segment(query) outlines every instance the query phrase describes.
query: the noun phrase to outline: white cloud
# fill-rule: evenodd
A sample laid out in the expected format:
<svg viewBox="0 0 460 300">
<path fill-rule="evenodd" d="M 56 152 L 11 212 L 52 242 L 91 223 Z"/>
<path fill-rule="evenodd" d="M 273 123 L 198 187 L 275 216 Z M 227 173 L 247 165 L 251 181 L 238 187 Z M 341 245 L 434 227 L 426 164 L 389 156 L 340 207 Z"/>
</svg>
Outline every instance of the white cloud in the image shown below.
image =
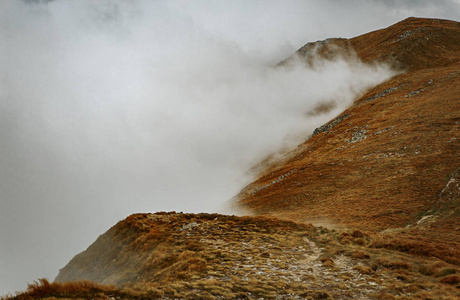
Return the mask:
<svg viewBox="0 0 460 300">
<path fill-rule="evenodd" d="M 366 66 L 355 60 L 339 60 L 326 63 L 314 70 L 297 67 L 292 69 L 272 68 L 272 64 L 292 53 L 306 42 L 336 36 L 351 36 L 389 25 L 402 17 L 397 6 L 386 6 L 380 2 L 354 1 L 356 5 L 345 6 L 333 1 L 222 1 L 202 2 L 176 1 L 80 1 L 3 1 L 0 5 L 1 68 L 0 121 L 0 184 L 1 195 L 0 264 L 0 293 L 26 287 L 24 283 L 44 276 L 53 278 L 59 268 L 117 221 L 132 213 L 163 210 L 216 211 L 246 183 L 245 172 L 260 157 L 278 149 L 282 143 L 298 143 L 317 127 L 345 108 L 363 90 L 387 78 L 391 73 L 383 66 Z M 328 115 L 307 119 L 304 114 L 324 100 L 338 102 L 337 108 Z"/>
</svg>

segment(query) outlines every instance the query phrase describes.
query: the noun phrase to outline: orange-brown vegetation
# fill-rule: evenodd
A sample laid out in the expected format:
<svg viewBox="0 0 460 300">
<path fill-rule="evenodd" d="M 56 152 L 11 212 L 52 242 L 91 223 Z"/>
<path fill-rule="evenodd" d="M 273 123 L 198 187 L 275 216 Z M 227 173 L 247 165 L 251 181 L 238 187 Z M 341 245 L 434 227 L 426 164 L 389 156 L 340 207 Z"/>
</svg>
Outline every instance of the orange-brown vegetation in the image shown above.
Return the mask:
<svg viewBox="0 0 460 300">
<path fill-rule="evenodd" d="M 389 247 L 376 247 L 385 239 L 381 234 L 356 230 L 332 230 L 307 224 L 281 220 L 270 217 L 239 217 L 214 214 L 187 214 L 170 212 L 153 214 L 135 214 L 120 222 L 98 238 L 87 250 L 77 256 L 62 270 L 54 283 L 44 280 L 30 285 L 26 292 L 6 297 L 1 300 L 26 299 L 81 299 L 85 298 L 104 299 L 110 298 L 123 299 L 273 299 L 279 297 L 286 299 L 360 299 L 364 297 L 375 299 L 452 299 L 460 297 L 457 280 L 460 266 L 436 258 L 410 254 L 406 251 Z M 98 283 L 90 283 L 88 279 Z"/>
<path fill-rule="evenodd" d="M 267 164 L 257 180 L 239 193 L 239 203 L 256 213 L 315 223 L 327 222 L 337 227 L 354 228 L 382 232 L 381 240 L 375 242 L 374 247 L 386 248 L 417 255 L 433 256 L 458 264 L 460 256 L 460 175 L 460 23 L 441 20 L 409 18 L 390 27 L 350 39 L 334 39 L 314 45 L 307 45 L 299 50 L 298 55 L 308 60 L 311 49 L 327 57 L 340 53 L 339 49 L 352 50 L 365 62 L 387 62 L 402 73 L 373 88 L 361 97 L 348 109 L 335 119 L 316 130 L 311 138 L 278 161 Z"/>
<path fill-rule="evenodd" d="M 62 269 L 56 280 L 62 282 L 80 280 L 87 280 L 124 287 L 128 286 L 137 289 L 148 287 L 158 288 L 168 296 L 184 295 L 198 289 L 211 295 L 228 295 L 247 290 L 242 286 L 234 286 L 222 281 L 220 277 L 230 276 L 236 272 L 227 269 L 245 261 L 244 251 L 239 252 L 243 242 L 253 251 L 254 261 L 269 259 L 276 253 L 281 252 L 288 247 L 302 242 L 300 235 L 310 232 L 313 226 L 264 217 L 239 217 L 209 214 L 156 213 L 158 214 L 139 214 L 133 215 L 115 225 L 84 252 L 76 256 L 67 266 Z M 242 272 L 246 269 L 240 266 L 238 270 Z"/>
<path fill-rule="evenodd" d="M 309 65 L 313 63 L 317 54 L 327 59 L 331 59 L 338 55 L 356 55 L 365 63 L 377 63 L 381 62 L 390 64 L 393 68 L 405 72 L 410 72 L 424 69 L 457 65 L 460 61 L 459 55 L 460 51 L 460 23 L 446 20 L 418 18 L 411 17 L 386 28 L 367 33 L 351 39 L 339 38 L 332 38 L 321 41 L 309 43 L 300 48 L 296 53 Z M 278 64 L 283 65 L 291 59 L 291 57 Z"/>
<path fill-rule="evenodd" d="M 366 62 L 387 62 L 402 72 L 368 91 L 340 116 L 316 130 L 308 140 L 278 161 L 267 159 L 256 168 L 261 171 L 259 178 L 239 193 L 239 204 L 262 216 L 240 217 L 212 214 L 189 214 L 177 213 L 135 214 L 118 223 L 101 236 L 85 251 L 77 255 L 60 272 L 54 284 L 43 279 L 29 286 L 26 292 L 1 298 L 6 299 L 106 298 L 127 299 L 435 299 L 460 299 L 460 65 L 460 23 L 450 21 L 410 18 L 392 26 L 351 39 L 333 39 L 305 46 L 297 52 L 309 64 L 313 58 L 311 50 L 329 59 L 336 55 L 356 55 Z M 335 103 L 331 102 L 317 108 L 316 114 L 329 110 Z"/>
<path fill-rule="evenodd" d="M 71 298 L 91 296 L 95 298 L 102 298 L 106 295 L 117 296 L 124 294 L 113 286 L 107 286 L 87 281 L 70 282 L 62 283 L 57 283 L 55 282 L 51 283 L 46 279 L 40 279 L 37 281 L 28 285 L 27 291 L 16 296 L 7 297 L 6 299 L 26 300 L 33 299 L 40 299 L 53 297 L 60 298 Z"/>
</svg>

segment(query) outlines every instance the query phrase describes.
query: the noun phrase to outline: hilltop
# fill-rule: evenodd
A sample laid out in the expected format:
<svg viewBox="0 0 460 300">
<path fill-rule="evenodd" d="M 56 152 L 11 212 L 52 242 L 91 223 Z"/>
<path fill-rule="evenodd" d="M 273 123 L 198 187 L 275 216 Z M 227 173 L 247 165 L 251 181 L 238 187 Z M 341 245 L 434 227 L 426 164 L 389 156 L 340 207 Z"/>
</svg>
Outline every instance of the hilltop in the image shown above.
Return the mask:
<svg viewBox="0 0 460 300">
<path fill-rule="evenodd" d="M 74 257 L 70 263 L 60 271 L 55 284 L 43 280 L 31 286 L 21 299 L 53 297 L 64 298 L 94 297 L 101 299 L 113 298 L 122 299 L 357 299 L 391 299 L 392 295 L 410 295 L 415 298 L 452 299 L 460 295 L 455 286 L 459 284 L 460 277 L 454 274 L 460 271 L 459 266 L 434 258 L 414 256 L 402 251 L 387 249 L 387 240 L 380 235 L 357 230 L 341 231 L 267 217 L 239 217 L 214 214 L 201 214 L 165 213 L 135 214 L 120 222 L 98 238 L 87 250 Z M 77 282 L 84 279 L 99 283 Z"/>
<path fill-rule="evenodd" d="M 266 165 L 258 179 L 244 189 L 238 196 L 240 204 L 258 214 L 268 214 L 300 221 L 328 224 L 335 227 L 356 228 L 367 230 L 394 232 L 400 229 L 411 233 L 404 237 L 418 242 L 437 243 L 439 247 L 447 247 L 453 251 L 457 260 L 460 256 L 459 180 L 460 162 L 459 158 L 460 122 L 460 24 L 456 22 L 428 19 L 409 18 L 392 26 L 351 39 L 335 39 L 314 45 L 308 44 L 300 49 L 296 54 L 307 61 L 312 50 L 316 51 L 327 57 L 335 55 L 338 45 L 347 51 L 350 46 L 363 61 L 384 61 L 400 69 L 402 73 L 375 87 L 354 102 L 352 106 L 334 119 L 315 130 L 309 139 L 279 160 Z"/>
<path fill-rule="evenodd" d="M 43 278 L 29 287 L 27 292 L 6 299 L 65 298 L 130 299 L 460 299 L 460 159 L 460 22 L 433 19 L 409 18 L 389 27 L 349 39 L 336 38 L 307 44 L 276 67 L 288 67 L 291 60 L 300 58 L 307 66 L 319 55 L 328 60 L 341 56 L 357 57 L 367 63 L 387 63 L 400 73 L 368 91 L 337 117 L 315 130 L 307 140 L 277 160 L 264 159 L 257 167 L 257 179 L 236 196 L 237 204 L 256 216 L 237 217 L 214 214 L 188 214 L 178 213 L 134 214 L 116 224 L 100 237 L 85 251 L 77 255 L 62 269 L 53 284 Z"/>
</svg>

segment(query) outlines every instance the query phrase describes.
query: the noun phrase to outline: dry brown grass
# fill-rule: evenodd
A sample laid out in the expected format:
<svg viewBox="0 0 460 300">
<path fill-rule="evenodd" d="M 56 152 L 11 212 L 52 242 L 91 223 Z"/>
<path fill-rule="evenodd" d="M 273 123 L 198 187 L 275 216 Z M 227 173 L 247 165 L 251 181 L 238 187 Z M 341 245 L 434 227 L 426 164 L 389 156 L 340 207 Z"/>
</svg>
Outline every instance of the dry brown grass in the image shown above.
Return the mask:
<svg viewBox="0 0 460 300">
<path fill-rule="evenodd" d="M 29 284 L 27 290 L 14 296 L 13 295 L 0 298 L 3 300 L 26 300 L 33 299 L 58 298 L 77 298 L 82 297 L 82 298 L 90 296 L 96 298 L 102 298 L 110 296 L 119 296 L 121 295 L 125 297 L 129 295 L 116 288 L 113 286 L 103 285 L 87 281 L 83 281 L 60 283 L 53 282 L 51 283 L 46 279 L 43 278 L 31 284 Z"/>
<path fill-rule="evenodd" d="M 70 298 L 99 298 L 110 297 L 132 299 L 154 298 L 175 299 L 273 299 L 280 296 L 286 298 L 327 299 L 341 296 L 352 299 L 360 290 L 349 288 L 352 282 L 375 290 L 367 296 L 377 299 L 460 299 L 460 207 L 456 191 L 441 193 L 459 169 L 458 155 L 460 135 L 460 71 L 460 24 L 456 22 L 410 18 L 388 28 L 351 39 L 335 39 L 320 51 L 326 58 L 335 55 L 336 46 L 352 47 L 364 61 L 386 61 L 405 72 L 370 90 L 353 104 L 328 131 L 319 132 L 278 161 L 268 159 L 259 179 L 240 192 L 241 204 L 259 214 L 270 214 L 282 218 L 225 216 L 216 214 L 187 214 L 177 213 L 135 214 L 114 226 L 84 252 L 76 256 L 62 271 L 56 279 L 62 283 L 51 283 L 42 279 L 28 287 L 26 292 L 1 299 Z M 324 223 L 337 229 L 332 230 L 290 221 L 286 219 Z M 351 144 L 350 140 L 357 131 L 365 132 L 366 139 Z M 64 283 L 84 279 L 115 285 L 119 288 L 83 281 Z M 313 240 L 320 248 L 311 250 L 304 239 Z M 307 259 L 317 252 L 319 256 L 312 262 Z M 339 274 L 332 280 L 327 274 Z M 346 272 L 338 273 L 341 268 L 348 268 Z M 318 107 L 318 112 L 330 108 Z"/>
<path fill-rule="evenodd" d="M 419 238 L 416 240 L 411 235 L 387 234 L 389 235 L 384 235 L 374 241 L 370 246 L 372 248 L 382 248 L 389 249 L 414 255 L 429 257 L 436 257 L 447 262 L 458 265 L 460 266 L 460 250 L 454 246 L 450 245 L 448 243 L 427 238 Z"/>
<path fill-rule="evenodd" d="M 125 287 L 120 289 L 112 285 L 104 285 L 88 281 L 80 281 L 60 283 L 54 282 L 50 282 L 46 279 L 42 278 L 29 285 L 26 291 L 18 294 L 1 297 L 2 300 L 20 300 L 43 299 L 131 299 L 135 300 L 148 299 L 159 299 L 164 297 L 165 293 L 157 288 L 144 286 L 143 285 L 142 289 Z"/>
<path fill-rule="evenodd" d="M 247 296 L 272 299 L 287 287 L 297 294 L 307 287 L 272 279 L 268 280 L 265 276 L 258 273 L 277 273 L 281 276 L 288 274 L 289 262 L 302 257 L 299 246 L 306 246 L 303 238 L 307 235 L 314 235 L 315 228 L 311 225 L 280 220 L 272 217 L 239 217 L 214 214 L 202 214 L 164 213 L 154 214 L 136 214 L 119 223 L 102 236 L 83 253 L 76 256 L 60 273 L 57 280 L 62 281 L 90 278 L 95 281 L 114 284 L 121 288 L 133 288 L 143 295 L 146 288 L 155 289 L 163 293 L 165 298 L 183 298 L 187 299 L 219 297 L 230 300 L 243 293 Z M 88 270 L 89 263 L 99 267 Z"/>
<path fill-rule="evenodd" d="M 346 295 L 351 299 L 357 296 L 357 290 L 350 289 L 350 282 L 369 288 L 379 286 L 369 297 L 377 299 L 454 299 L 460 297 L 458 278 L 459 267 L 439 259 L 415 255 L 396 249 L 374 246 L 384 238 L 379 234 L 354 230 L 347 231 L 335 230 L 262 217 L 247 217 L 241 218 L 221 215 L 161 213 L 157 214 L 136 214 L 118 224 L 91 246 L 85 255 L 81 254 L 67 266 L 69 272 L 75 272 L 81 267 L 80 263 L 90 260 L 94 263 L 106 257 L 100 253 L 106 253 L 119 239 L 132 243 L 118 249 L 118 256 L 107 255 L 113 261 L 104 263 L 107 270 L 120 275 L 116 277 L 121 282 L 117 288 L 89 282 L 53 283 L 43 280 L 30 285 L 27 291 L 15 296 L 5 297 L 1 300 L 48 298 L 59 298 L 74 299 L 83 298 L 106 299 L 110 297 L 125 299 L 274 299 L 278 297 L 290 298 L 301 297 L 308 299 L 332 299 Z M 306 237 L 322 248 L 321 255 L 301 272 L 297 280 L 292 275 L 304 264 L 305 256 L 312 251 L 306 243 Z M 131 271 L 113 269 L 119 258 L 125 256 L 124 249 L 134 249 L 139 252 L 128 251 L 136 257 L 137 266 L 143 266 L 134 273 L 128 259 L 125 267 Z M 151 232 L 150 227 L 164 233 L 157 238 L 162 242 L 154 241 L 144 238 Z M 119 235 L 130 231 L 130 238 Z M 347 238 L 351 238 L 349 243 L 340 243 Z M 332 277 L 324 276 L 325 272 L 330 273 Z M 339 271 L 346 266 L 349 271 Z M 314 268 L 319 268 L 317 273 L 312 273 Z M 344 256 L 348 262 L 344 267 Z M 312 267 L 316 262 L 321 266 Z M 356 244 L 355 240 L 364 240 Z M 110 236 L 110 243 L 105 243 Z"/>
<path fill-rule="evenodd" d="M 448 141 L 455 138 L 460 141 L 459 125 L 455 118 L 460 106 L 457 96 L 460 92 L 460 77 L 457 73 L 458 67 L 450 67 L 423 71 L 397 76 L 366 94 L 357 103 L 344 113 L 351 115 L 327 133 L 318 134 L 299 146 L 293 156 L 276 165 L 240 194 L 241 204 L 259 213 L 269 213 L 297 220 L 314 220 L 318 218 L 334 223 L 357 228 L 377 230 L 392 227 L 404 226 L 419 219 L 420 214 L 431 210 L 439 194 L 448 181 L 447 176 L 457 168 L 458 145 Z M 368 137 L 364 140 L 353 144 L 347 144 L 355 128 L 366 128 Z M 377 101 L 365 102 L 369 98 L 382 90 L 405 84 L 401 88 Z M 404 97 L 419 85 L 424 85 L 432 78 L 438 83 L 430 85 L 422 94 L 409 98 Z M 292 170 L 296 170 L 278 183 L 266 186 Z M 254 189 L 267 186 L 253 194 Z"/>
<path fill-rule="evenodd" d="M 456 189 L 444 189 L 451 180 L 460 181 L 458 156 L 460 136 L 460 97 L 460 23 L 440 20 L 410 18 L 387 28 L 348 40 L 342 39 L 331 40 L 332 48 L 326 42 L 320 52 L 327 57 L 334 54 L 336 46 L 352 47 L 364 61 L 386 61 L 396 67 L 405 69 L 403 73 L 371 89 L 337 118 L 337 122 L 326 131 L 319 132 L 278 161 L 270 161 L 257 180 L 239 193 L 240 204 L 254 213 L 275 215 L 282 218 L 302 221 L 328 223 L 335 228 L 353 228 L 359 230 L 345 233 L 335 241 L 329 236 L 322 237 L 325 243 L 337 242 L 344 246 L 363 246 L 383 252 L 389 250 L 423 258 L 434 257 L 449 264 L 460 266 L 460 195 Z M 365 131 L 366 139 L 353 143 L 349 142 L 355 131 Z M 430 270 L 425 270 L 426 275 L 432 275 Z M 375 235 L 370 240 L 368 232 Z"/>
<path fill-rule="evenodd" d="M 460 276 L 456 275 L 450 275 L 443 277 L 440 281 L 441 283 L 453 285 L 458 286 L 460 285 Z"/>
</svg>

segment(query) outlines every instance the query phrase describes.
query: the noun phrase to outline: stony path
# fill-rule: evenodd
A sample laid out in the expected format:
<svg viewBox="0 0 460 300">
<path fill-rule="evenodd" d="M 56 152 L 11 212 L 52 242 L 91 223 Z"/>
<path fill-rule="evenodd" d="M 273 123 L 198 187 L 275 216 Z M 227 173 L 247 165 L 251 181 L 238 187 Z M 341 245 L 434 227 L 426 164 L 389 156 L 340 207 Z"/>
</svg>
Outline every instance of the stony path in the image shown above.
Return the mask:
<svg viewBox="0 0 460 300">
<path fill-rule="evenodd" d="M 361 265 L 361 261 L 344 255 L 338 255 L 324 259 L 325 250 L 319 247 L 311 240 L 305 236 L 301 238 L 302 243 L 294 245 L 284 244 L 282 240 L 282 235 L 267 235 L 260 238 L 260 234 L 253 240 L 244 234 L 232 235 L 231 229 L 220 235 L 214 235 L 212 239 L 208 236 L 201 239 L 200 242 L 214 249 L 218 253 L 225 252 L 226 259 L 217 263 L 215 268 L 208 272 L 208 279 L 219 280 L 235 284 L 239 279 L 248 282 L 266 282 L 275 286 L 276 299 L 284 299 L 288 297 L 292 299 L 305 299 L 306 297 L 289 286 L 295 286 L 312 291 L 325 291 L 335 299 L 376 299 L 368 295 L 376 295 L 382 288 L 379 278 L 360 273 L 356 268 Z M 228 233 L 232 238 L 233 242 L 226 242 Z"/>
<path fill-rule="evenodd" d="M 135 284 L 117 292 L 124 295 L 121 299 L 207 299 L 301 299 L 316 300 L 323 299 L 438 299 L 447 300 L 460 298 L 460 293 L 454 284 L 458 284 L 460 271 L 457 266 L 443 262 L 438 259 L 422 258 L 382 247 L 385 241 L 381 235 L 372 236 L 357 230 L 350 232 L 264 217 L 239 217 L 214 214 L 179 214 L 173 213 L 137 214 L 119 223 L 100 238 L 66 267 L 68 273 L 74 274 L 79 271 L 103 277 L 109 275 L 121 282 L 132 280 Z M 87 268 L 96 258 L 100 259 L 97 266 L 88 273 Z M 119 248 L 114 247 L 118 237 Z"/>
<path fill-rule="evenodd" d="M 319 280 L 318 285 L 322 288 L 329 289 L 340 294 L 345 286 L 348 294 L 335 299 L 373 299 L 366 295 L 380 291 L 382 287 L 374 281 L 375 279 L 368 275 L 363 275 L 354 268 L 360 264 L 349 257 L 342 255 L 335 256 L 330 264 L 334 264 L 330 267 L 327 267 L 327 260 L 323 264 L 319 259 L 324 252 L 324 249 L 317 247 L 314 242 L 304 237 L 304 239 L 310 248 L 310 253 L 305 255 L 306 259 L 298 262 L 300 266 L 295 267 L 302 273 L 302 276 L 313 276 Z"/>
</svg>

